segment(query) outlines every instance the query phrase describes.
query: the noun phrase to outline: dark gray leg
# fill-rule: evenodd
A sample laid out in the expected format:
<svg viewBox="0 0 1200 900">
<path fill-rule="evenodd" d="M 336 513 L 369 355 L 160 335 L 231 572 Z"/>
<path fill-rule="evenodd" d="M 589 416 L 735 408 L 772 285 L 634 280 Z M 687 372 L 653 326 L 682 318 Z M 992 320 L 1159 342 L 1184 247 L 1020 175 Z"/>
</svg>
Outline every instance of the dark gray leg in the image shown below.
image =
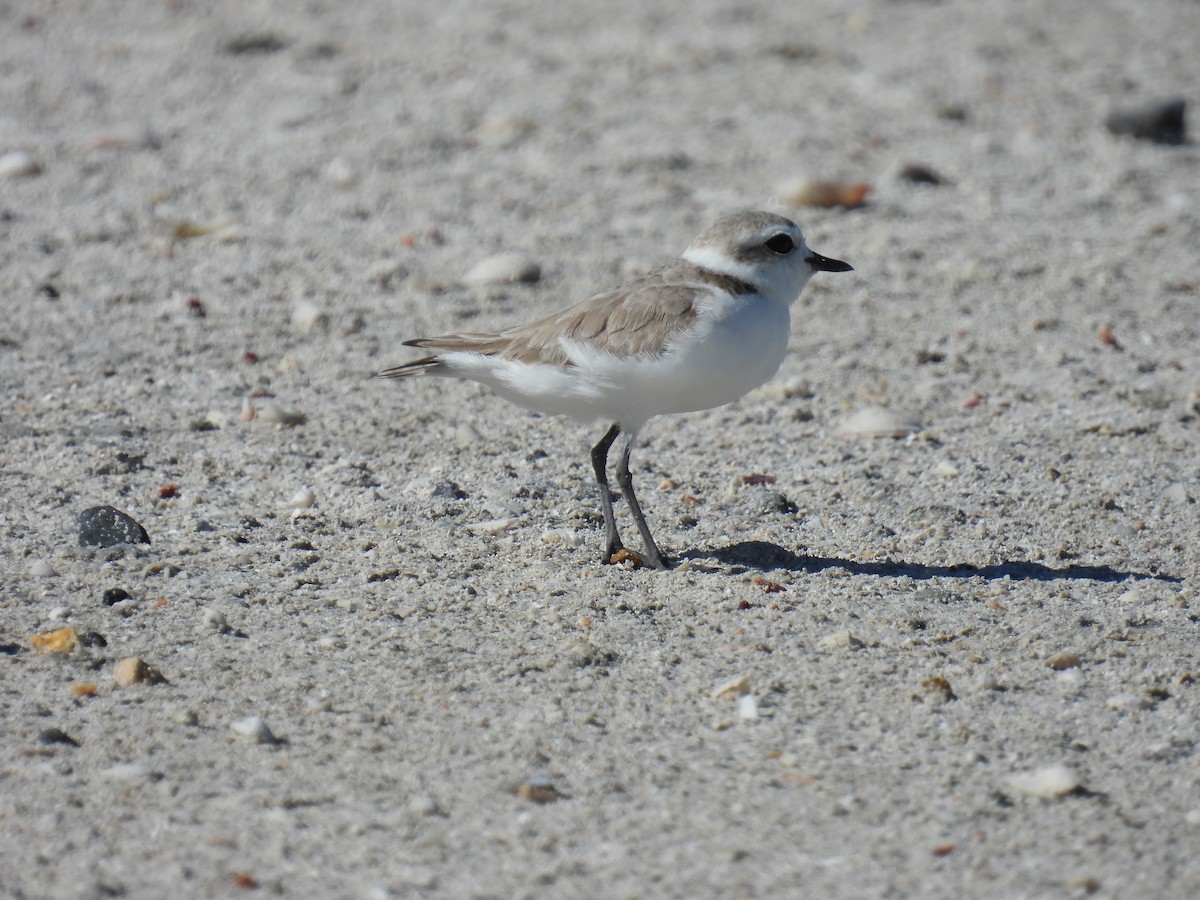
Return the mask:
<svg viewBox="0 0 1200 900">
<path fill-rule="evenodd" d="M 631 442 L 627 442 L 620 457 L 616 470 L 616 478 L 636 523 L 644 545 L 646 561 L 659 570 L 668 568 L 666 560 L 659 550 L 651 534 L 635 494 L 629 466 L 632 448 Z"/>
<path fill-rule="evenodd" d="M 619 424 L 614 424 L 591 451 L 591 459 L 595 476 L 600 489 L 606 536 L 606 550 L 603 562 L 608 563 L 616 552 L 623 548 L 617 530 L 606 470 L 608 453 L 612 444 L 620 433 Z"/>
</svg>

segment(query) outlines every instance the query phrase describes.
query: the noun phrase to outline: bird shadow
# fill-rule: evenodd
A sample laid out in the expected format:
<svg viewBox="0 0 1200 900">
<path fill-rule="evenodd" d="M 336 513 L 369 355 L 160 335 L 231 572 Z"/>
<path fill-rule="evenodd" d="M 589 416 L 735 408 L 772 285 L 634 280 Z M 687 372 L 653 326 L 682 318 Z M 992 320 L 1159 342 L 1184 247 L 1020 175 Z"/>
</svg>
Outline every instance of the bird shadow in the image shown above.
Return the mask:
<svg viewBox="0 0 1200 900">
<path fill-rule="evenodd" d="M 762 541 L 746 541 L 719 548 L 689 550 L 679 554 L 680 558 L 699 560 L 715 559 L 726 565 L 736 565 L 764 570 L 779 569 L 812 574 L 833 568 L 840 568 L 852 574 L 886 577 L 906 577 L 918 580 L 941 578 L 982 578 L 990 580 L 1004 579 L 1035 581 L 1080 580 L 1104 582 L 1118 582 L 1128 580 L 1153 580 L 1179 584 L 1183 579 L 1177 576 L 1120 570 L 1109 566 L 1070 564 L 1057 568 L 1025 560 L 1009 561 L 982 566 L 966 563 L 946 565 L 928 565 L 895 561 L 871 562 L 801 555 L 773 543 Z"/>
</svg>

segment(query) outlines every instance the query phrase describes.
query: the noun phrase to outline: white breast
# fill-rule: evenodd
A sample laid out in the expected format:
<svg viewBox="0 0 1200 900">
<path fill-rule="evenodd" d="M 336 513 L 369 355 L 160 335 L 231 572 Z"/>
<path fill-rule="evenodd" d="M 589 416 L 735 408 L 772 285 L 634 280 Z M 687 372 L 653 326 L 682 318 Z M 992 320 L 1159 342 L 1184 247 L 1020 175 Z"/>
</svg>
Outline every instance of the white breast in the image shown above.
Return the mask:
<svg viewBox="0 0 1200 900">
<path fill-rule="evenodd" d="M 456 374 L 487 384 L 502 396 L 522 406 L 549 414 L 561 414 L 585 421 L 600 419 L 620 423 L 626 431 L 636 431 L 652 416 L 706 409 L 732 402 L 770 379 L 777 371 L 787 350 L 790 323 L 788 307 L 753 294 L 735 296 L 723 295 L 703 310 L 695 327 L 681 334 L 662 355 L 639 358 L 618 357 L 596 346 L 578 342 L 563 342 L 572 366 L 531 365 L 472 353 L 452 352 L 441 355 L 444 363 Z"/>
</svg>

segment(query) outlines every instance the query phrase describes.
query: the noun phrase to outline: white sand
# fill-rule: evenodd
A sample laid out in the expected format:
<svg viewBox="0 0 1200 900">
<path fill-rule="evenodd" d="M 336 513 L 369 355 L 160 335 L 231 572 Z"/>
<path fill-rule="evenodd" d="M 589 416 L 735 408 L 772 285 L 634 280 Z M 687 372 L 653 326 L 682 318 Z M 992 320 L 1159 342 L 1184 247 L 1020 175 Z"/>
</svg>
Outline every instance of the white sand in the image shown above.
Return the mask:
<svg viewBox="0 0 1200 900">
<path fill-rule="evenodd" d="M 0 10 L 0 152 L 25 151 L 42 172 L 0 181 L 3 575 L 0 633 L 0 895 L 27 898 L 268 896 L 309 897 L 1190 897 L 1200 895 L 1200 596 L 1200 184 L 1197 149 L 1113 138 L 1102 125 L 1111 108 L 1180 95 L 1198 110 L 1200 6 L 1190 1 L 693 3 L 665 13 L 635 2 L 478 5 L 467 3 L 30 3 Z M 773 385 L 721 410 L 652 422 L 634 459 L 640 493 L 660 545 L 690 561 L 666 574 L 598 565 L 601 532 L 586 451 L 603 430 L 527 415 L 468 383 L 375 381 L 372 372 L 410 358 L 401 340 L 450 329 L 493 329 L 554 309 L 675 255 L 719 213 L 778 204 L 781 187 L 804 176 L 870 182 L 870 205 L 857 211 L 793 209 L 815 250 L 853 263 L 854 275 L 818 276 L 794 310 L 792 351 Z M 101 552 L 77 547 L 78 513 L 100 503 L 124 509 L 151 533 L 150 546 Z M 460 285 L 473 264 L 507 250 L 539 263 L 543 279 L 487 297 Z M 882 404 L 926 426 L 914 440 L 844 440 L 838 425 L 868 404 Z M 33 653 L 30 636 L 68 626 L 106 639 L 68 655 Z M 137 655 L 169 683 L 114 687 L 116 661 Z M 928 164 L 952 183 L 919 187 L 896 177 L 905 162 Z M 741 674 L 753 702 L 712 693 Z M 110 609 L 101 595 L 120 585 L 135 599 Z M 732 487 L 749 472 L 775 476 L 773 485 Z M 471 525 L 511 517 L 497 535 Z M 41 742 L 55 728 L 81 745 Z"/>
</svg>

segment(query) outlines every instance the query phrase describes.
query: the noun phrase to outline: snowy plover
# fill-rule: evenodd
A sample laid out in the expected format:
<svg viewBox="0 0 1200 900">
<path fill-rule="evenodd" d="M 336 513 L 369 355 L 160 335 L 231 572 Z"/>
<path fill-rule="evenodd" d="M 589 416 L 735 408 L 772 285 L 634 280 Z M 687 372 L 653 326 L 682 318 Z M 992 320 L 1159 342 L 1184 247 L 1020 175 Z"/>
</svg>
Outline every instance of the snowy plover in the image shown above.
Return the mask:
<svg viewBox="0 0 1200 900">
<path fill-rule="evenodd" d="M 629 467 L 632 446 L 640 429 L 652 416 L 706 409 L 732 402 L 773 377 L 785 356 L 790 326 L 789 309 L 815 271 L 850 272 L 851 265 L 810 251 L 798 226 L 788 219 L 765 212 L 741 212 L 719 219 L 688 247 L 681 258 L 627 284 L 530 323 L 491 333 L 457 333 L 403 342 L 430 351 L 431 355 L 382 371 L 383 378 L 427 374 L 460 377 L 480 382 L 514 403 L 538 412 L 613 423 L 590 454 L 600 492 L 606 533 L 604 561 L 610 562 L 623 547 L 616 526 L 606 471 L 609 448 L 620 434 L 625 439 L 615 475 L 643 541 L 645 562 L 663 570 L 668 564 L 652 537 L 635 494 Z"/>
</svg>

